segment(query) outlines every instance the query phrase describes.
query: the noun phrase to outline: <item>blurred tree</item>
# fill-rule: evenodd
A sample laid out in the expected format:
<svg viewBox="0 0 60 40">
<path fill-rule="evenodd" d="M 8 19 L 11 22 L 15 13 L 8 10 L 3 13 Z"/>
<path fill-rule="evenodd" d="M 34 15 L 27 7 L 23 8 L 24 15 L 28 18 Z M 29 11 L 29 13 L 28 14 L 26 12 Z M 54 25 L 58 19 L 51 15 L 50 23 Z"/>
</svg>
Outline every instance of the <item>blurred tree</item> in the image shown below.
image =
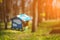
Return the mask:
<svg viewBox="0 0 60 40">
<path fill-rule="evenodd" d="M 32 6 L 33 8 L 32 9 L 33 13 L 32 11 L 33 16 L 32 25 L 32 32 L 35 32 L 37 29 L 37 22 L 38 18 L 36 17 L 39 15 L 35 15 L 39 13 L 36 13 L 36 6 L 37 0 L 33 0 Z"/>
<path fill-rule="evenodd" d="M 25 13 L 24 9 L 25 7 L 25 0 L 21 0 L 22 2 L 21 1 L 22 9 L 22 13 Z"/>
</svg>

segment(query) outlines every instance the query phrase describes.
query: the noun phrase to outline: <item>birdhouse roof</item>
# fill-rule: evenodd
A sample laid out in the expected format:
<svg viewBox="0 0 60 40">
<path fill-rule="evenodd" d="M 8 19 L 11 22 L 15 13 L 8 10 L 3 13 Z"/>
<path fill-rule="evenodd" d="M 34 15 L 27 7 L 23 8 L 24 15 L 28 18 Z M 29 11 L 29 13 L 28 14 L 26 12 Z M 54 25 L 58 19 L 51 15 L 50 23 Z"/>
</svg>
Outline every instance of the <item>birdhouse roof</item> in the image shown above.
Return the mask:
<svg viewBox="0 0 60 40">
<path fill-rule="evenodd" d="M 27 21 L 31 20 L 31 17 L 25 14 L 21 14 L 16 16 L 21 19 L 23 21 Z"/>
</svg>

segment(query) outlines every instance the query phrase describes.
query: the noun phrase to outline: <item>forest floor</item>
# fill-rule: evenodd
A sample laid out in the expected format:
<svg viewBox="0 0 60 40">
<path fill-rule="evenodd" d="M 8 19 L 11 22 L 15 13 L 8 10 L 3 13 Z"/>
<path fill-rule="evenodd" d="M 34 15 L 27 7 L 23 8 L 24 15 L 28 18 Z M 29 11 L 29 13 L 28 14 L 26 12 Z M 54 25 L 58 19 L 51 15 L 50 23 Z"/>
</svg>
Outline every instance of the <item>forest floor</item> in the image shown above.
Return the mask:
<svg viewBox="0 0 60 40">
<path fill-rule="evenodd" d="M 40 25 L 38 27 L 37 32 L 32 33 L 31 30 L 32 29 L 28 29 L 24 31 L 11 30 L 1 30 L 0 33 L 0 40 L 60 40 L 60 34 L 49 34 L 52 29 L 52 26 L 60 23 L 59 21 L 53 21 L 55 22 L 50 21 L 52 22 L 44 22 L 40 23 Z"/>
</svg>

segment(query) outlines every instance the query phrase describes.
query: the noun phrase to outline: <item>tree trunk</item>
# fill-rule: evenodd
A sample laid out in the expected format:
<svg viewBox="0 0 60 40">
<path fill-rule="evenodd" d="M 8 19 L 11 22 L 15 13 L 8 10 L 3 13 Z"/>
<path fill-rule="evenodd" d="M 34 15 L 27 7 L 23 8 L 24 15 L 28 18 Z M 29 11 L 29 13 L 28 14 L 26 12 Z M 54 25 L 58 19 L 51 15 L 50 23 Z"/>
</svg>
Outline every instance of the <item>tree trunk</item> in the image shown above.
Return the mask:
<svg viewBox="0 0 60 40">
<path fill-rule="evenodd" d="M 7 15 L 6 11 L 7 13 L 6 8 L 6 1 L 8 0 L 3 0 L 4 2 L 3 6 L 4 5 L 3 9 L 4 7 L 3 11 L 4 13 L 4 17 L 5 29 L 7 29 L 7 20 L 6 15 Z"/>
<path fill-rule="evenodd" d="M 44 0 L 38 0 L 38 24 L 42 22 L 42 15 L 41 17 L 42 11 L 42 1 Z"/>
<path fill-rule="evenodd" d="M 8 24 L 6 17 L 5 19 L 5 29 L 7 29 L 7 22 Z"/>
<path fill-rule="evenodd" d="M 36 10 L 36 0 L 33 0 L 33 6 L 32 4 L 33 9 L 31 10 L 33 10 L 32 14 L 33 14 L 32 26 L 32 32 L 35 32 L 37 29 L 37 13 L 35 12 Z"/>
<path fill-rule="evenodd" d="M 22 8 L 22 12 L 24 15 L 25 11 L 24 13 L 25 3 L 24 5 L 25 1 L 23 0 L 22 0 L 22 4 L 21 2 Z"/>
</svg>

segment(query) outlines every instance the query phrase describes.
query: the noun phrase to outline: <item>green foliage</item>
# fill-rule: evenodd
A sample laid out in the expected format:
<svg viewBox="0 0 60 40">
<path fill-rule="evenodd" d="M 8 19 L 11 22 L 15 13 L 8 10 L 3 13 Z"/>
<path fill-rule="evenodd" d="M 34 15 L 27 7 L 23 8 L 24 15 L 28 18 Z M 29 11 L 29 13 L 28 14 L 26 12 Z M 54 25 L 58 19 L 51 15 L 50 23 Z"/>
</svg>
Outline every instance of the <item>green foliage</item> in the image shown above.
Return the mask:
<svg viewBox="0 0 60 40">
<path fill-rule="evenodd" d="M 60 40 L 60 35 L 58 34 L 54 34 L 52 35 L 48 34 L 51 29 L 50 29 L 46 27 L 51 27 L 49 26 L 54 25 L 58 23 L 59 22 L 46 22 L 48 23 L 45 22 L 41 23 L 40 23 L 39 27 L 37 31 L 38 32 L 32 33 L 31 32 L 31 28 L 30 30 L 31 25 L 30 23 L 29 28 L 26 32 L 26 29 L 25 31 L 21 31 L 20 33 L 20 31 L 12 30 L 4 30 L 0 31 L 0 40 Z"/>
<path fill-rule="evenodd" d="M 39 32 L 31 33 L 26 32 L 28 33 L 24 32 L 23 32 L 12 30 L 14 31 L 10 30 L 4 30 L 0 32 L 0 40 L 60 40 L 60 35 L 56 34 L 57 35 L 53 34 L 55 35 L 41 35 Z"/>
</svg>

